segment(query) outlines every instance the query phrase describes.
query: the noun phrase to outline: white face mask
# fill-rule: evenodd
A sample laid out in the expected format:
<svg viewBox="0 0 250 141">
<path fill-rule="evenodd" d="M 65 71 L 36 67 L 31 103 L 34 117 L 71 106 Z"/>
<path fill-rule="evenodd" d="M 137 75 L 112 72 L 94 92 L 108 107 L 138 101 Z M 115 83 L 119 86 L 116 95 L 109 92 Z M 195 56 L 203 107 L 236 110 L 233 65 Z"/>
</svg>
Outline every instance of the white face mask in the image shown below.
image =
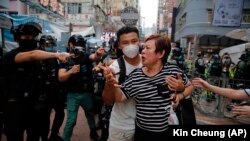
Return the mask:
<svg viewBox="0 0 250 141">
<path fill-rule="evenodd" d="M 129 45 L 123 48 L 122 50 L 125 56 L 129 57 L 130 58 L 134 58 L 139 52 L 139 47 L 136 45 L 131 45 L 133 44 Z"/>
</svg>

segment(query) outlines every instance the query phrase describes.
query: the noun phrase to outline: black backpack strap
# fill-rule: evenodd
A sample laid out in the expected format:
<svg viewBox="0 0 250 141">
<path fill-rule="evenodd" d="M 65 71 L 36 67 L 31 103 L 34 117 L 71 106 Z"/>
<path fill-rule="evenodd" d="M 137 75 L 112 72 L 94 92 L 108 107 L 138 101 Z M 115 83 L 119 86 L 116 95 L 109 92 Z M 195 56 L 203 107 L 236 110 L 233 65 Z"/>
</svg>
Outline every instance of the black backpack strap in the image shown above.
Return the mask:
<svg viewBox="0 0 250 141">
<path fill-rule="evenodd" d="M 119 84 L 123 83 L 125 81 L 126 75 L 126 68 L 124 59 L 122 56 L 117 59 L 120 70 L 119 78 L 118 81 L 119 79 Z"/>
</svg>

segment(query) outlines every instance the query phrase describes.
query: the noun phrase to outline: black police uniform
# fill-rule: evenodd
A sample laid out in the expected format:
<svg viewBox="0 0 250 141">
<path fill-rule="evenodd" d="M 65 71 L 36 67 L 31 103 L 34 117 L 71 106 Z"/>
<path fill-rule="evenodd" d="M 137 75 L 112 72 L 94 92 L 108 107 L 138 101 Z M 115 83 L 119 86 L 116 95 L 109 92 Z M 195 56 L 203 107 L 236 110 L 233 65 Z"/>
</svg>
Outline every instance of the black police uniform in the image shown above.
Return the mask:
<svg viewBox="0 0 250 141">
<path fill-rule="evenodd" d="M 50 140 L 63 140 L 58 136 L 59 130 L 63 122 L 65 114 L 64 115 L 65 99 L 65 95 L 63 89 L 61 89 L 61 86 L 58 80 L 58 64 L 57 59 L 51 59 L 47 60 L 41 61 L 41 71 L 39 76 L 40 82 L 38 90 L 39 94 L 39 97 L 37 102 L 35 106 L 35 114 L 37 121 L 34 123 L 35 127 L 33 132 L 36 136 L 37 140 L 41 135 L 42 141 L 47 141 L 50 129 L 50 116 L 52 108 L 55 110 L 55 117 L 53 122 L 50 136 Z"/>
<path fill-rule="evenodd" d="M 97 135 L 95 129 L 95 122 L 93 110 L 93 101 L 94 83 L 94 79 L 92 71 L 93 67 L 93 63 L 89 58 L 90 55 L 87 53 L 83 53 L 83 52 L 76 58 L 71 58 L 65 63 L 61 63 L 59 68 L 63 68 L 67 70 L 71 69 L 76 64 L 80 65 L 80 72 L 76 74 L 73 74 L 65 83 L 68 92 L 67 99 L 67 121 L 64 130 L 64 140 L 68 140 L 71 136 L 70 131 L 72 127 L 75 123 L 77 121 L 72 121 L 72 117 L 74 120 L 77 116 L 78 108 L 80 105 L 84 110 L 90 129 L 90 137 L 94 139 L 94 140 L 98 140 Z"/>
<path fill-rule="evenodd" d="M 8 141 L 22 141 L 24 132 L 26 129 L 28 134 L 30 133 L 32 127 L 31 124 L 35 119 L 33 118 L 34 110 L 35 105 L 38 97 L 37 91 L 39 83 L 38 72 L 40 72 L 41 65 L 39 61 L 26 62 L 22 63 L 15 63 L 15 56 L 19 53 L 24 51 L 20 49 L 22 48 L 18 48 L 6 53 L 3 61 L 4 65 L 3 72 L 4 70 L 4 77 L 5 82 L 4 87 L 6 91 L 7 99 L 5 108 L 5 114 L 4 131 L 7 137 Z"/>
</svg>

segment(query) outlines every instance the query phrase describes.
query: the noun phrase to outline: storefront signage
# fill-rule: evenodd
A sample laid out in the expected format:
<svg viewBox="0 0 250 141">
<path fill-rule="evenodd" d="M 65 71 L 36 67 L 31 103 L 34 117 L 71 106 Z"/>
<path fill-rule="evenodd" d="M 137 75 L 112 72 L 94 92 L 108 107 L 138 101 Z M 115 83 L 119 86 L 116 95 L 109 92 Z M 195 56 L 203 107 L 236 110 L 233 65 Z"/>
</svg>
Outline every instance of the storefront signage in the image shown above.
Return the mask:
<svg viewBox="0 0 250 141">
<path fill-rule="evenodd" d="M 139 15 L 137 9 L 133 7 L 126 7 L 126 8 L 122 10 L 121 15 L 121 21 L 126 25 L 131 26 L 135 26 L 139 18 Z"/>
</svg>

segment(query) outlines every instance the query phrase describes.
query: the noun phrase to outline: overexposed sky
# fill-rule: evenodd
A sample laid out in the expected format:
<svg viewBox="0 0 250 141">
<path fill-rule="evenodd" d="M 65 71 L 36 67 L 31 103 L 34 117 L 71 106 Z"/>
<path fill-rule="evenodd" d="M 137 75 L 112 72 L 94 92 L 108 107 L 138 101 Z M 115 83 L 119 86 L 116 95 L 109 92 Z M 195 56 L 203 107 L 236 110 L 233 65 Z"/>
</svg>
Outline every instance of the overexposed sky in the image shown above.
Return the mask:
<svg viewBox="0 0 250 141">
<path fill-rule="evenodd" d="M 157 16 L 157 10 L 158 4 L 158 0 L 139 0 L 139 3 L 141 7 L 141 16 L 144 17 L 145 25 L 145 27 L 152 27 L 154 23 L 155 24 L 156 24 Z M 142 19 L 142 23 L 143 25 L 143 21 Z"/>
</svg>

